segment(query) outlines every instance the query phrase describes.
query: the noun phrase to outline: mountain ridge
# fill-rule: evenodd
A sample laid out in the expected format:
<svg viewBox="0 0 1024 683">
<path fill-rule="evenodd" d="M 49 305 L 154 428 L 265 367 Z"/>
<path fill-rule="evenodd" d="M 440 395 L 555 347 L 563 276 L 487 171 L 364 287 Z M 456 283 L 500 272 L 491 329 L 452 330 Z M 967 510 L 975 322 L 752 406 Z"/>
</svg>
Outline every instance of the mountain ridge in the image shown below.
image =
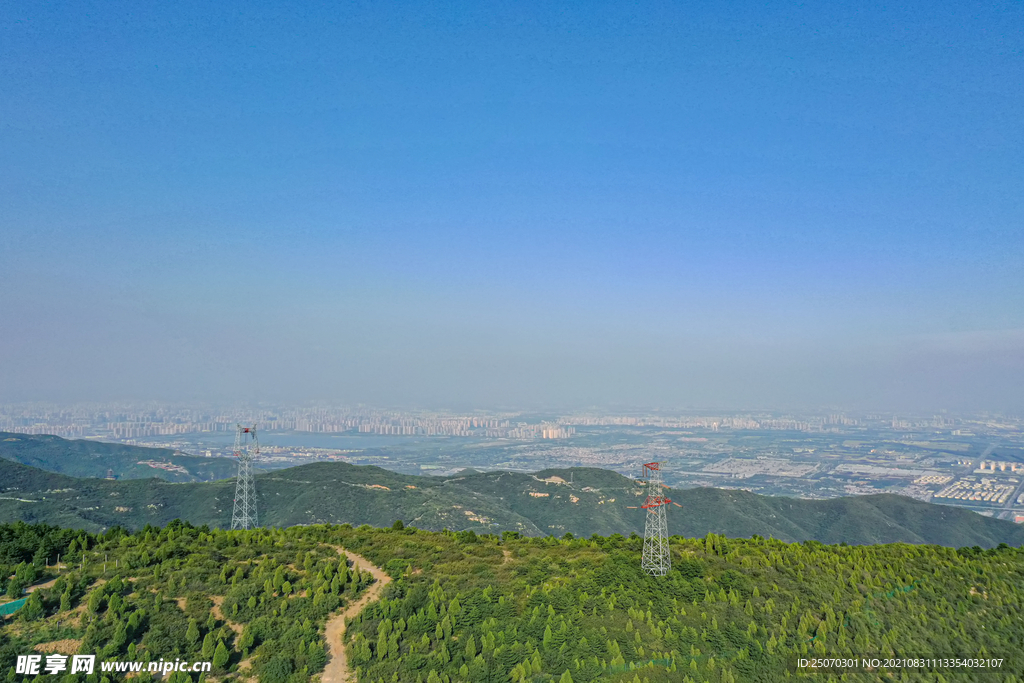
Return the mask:
<svg viewBox="0 0 1024 683">
<path fill-rule="evenodd" d="M 180 482 L 211 481 L 232 476 L 237 467 L 236 461 L 228 458 L 185 455 L 169 448 L 146 447 L 81 439 L 67 439 L 52 435 L 32 435 L 0 431 L 0 458 L 46 471 L 81 478 L 106 478 L 109 470 L 117 479 L 145 479 L 153 477 Z"/>
<path fill-rule="evenodd" d="M 345 523 L 383 527 L 397 519 L 427 530 L 472 530 L 482 533 L 514 531 L 530 536 L 643 534 L 644 512 L 634 508 L 643 492 L 633 481 L 617 473 L 596 468 L 549 469 L 534 473 L 499 471 L 439 477 L 400 474 L 374 466 L 332 462 L 298 466 L 257 475 L 259 523 L 272 527 L 319 523 Z M 693 538 L 712 533 L 735 537 L 769 536 L 786 541 L 814 540 L 829 544 L 922 543 L 952 546 L 1024 545 L 1024 529 L 1009 522 L 988 518 L 960 508 L 930 504 L 889 494 L 812 501 L 764 496 L 745 491 L 702 488 L 671 491 L 671 497 L 683 507 L 669 511 L 669 533 Z M 120 481 L 75 478 L 0 459 L 0 521 L 42 522 L 95 531 L 118 525 L 136 529 L 148 524 L 161 527 L 176 518 L 217 527 L 229 527 L 235 482 L 231 479 L 200 483 L 175 483 L 155 478 Z"/>
</svg>

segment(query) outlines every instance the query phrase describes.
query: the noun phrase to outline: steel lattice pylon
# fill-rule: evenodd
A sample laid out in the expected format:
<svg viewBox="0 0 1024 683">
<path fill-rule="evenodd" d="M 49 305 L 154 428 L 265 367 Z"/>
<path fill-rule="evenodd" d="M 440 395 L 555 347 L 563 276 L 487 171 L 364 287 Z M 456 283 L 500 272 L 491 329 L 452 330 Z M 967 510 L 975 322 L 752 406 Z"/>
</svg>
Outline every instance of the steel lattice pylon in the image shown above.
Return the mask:
<svg viewBox="0 0 1024 683">
<path fill-rule="evenodd" d="M 659 462 L 643 464 L 643 478 L 647 484 L 647 498 L 641 507 L 647 511 L 642 559 L 642 569 L 653 576 L 666 576 L 671 565 L 667 524 L 667 505 L 672 502 L 663 495 L 663 486 Z"/>
<path fill-rule="evenodd" d="M 253 464 L 259 454 L 259 448 L 255 424 L 251 427 L 244 427 L 238 424 L 234 448 L 234 454 L 238 459 L 238 468 L 231 529 L 249 529 L 258 527 L 255 484 L 253 468 Z"/>
</svg>

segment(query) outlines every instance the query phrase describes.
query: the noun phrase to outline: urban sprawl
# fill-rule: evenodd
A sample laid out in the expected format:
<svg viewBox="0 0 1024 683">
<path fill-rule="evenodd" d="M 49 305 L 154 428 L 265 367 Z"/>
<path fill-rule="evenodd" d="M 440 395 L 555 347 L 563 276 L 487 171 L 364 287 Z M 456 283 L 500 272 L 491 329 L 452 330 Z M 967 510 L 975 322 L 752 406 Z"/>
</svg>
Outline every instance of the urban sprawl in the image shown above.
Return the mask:
<svg viewBox="0 0 1024 683">
<path fill-rule="evenodd" d="M 759 412 L 702 414 L 660 411 L 624 413 L 577 412 L 553 414 L 507 411 L 470 411 L 387 410 L 362 406 L 255 406 L 225 409 L 157 404 L 75 405 L 11 404 L 0 407 L 0 431 L 53 435 L 171 448 L 187 454 L 213 457 L 230 456 L 236 424 L 257 424 L 266 465 L 279 467 L 311 460 L 336 459 L 358 464 L 372 464 L 407 473 L 448 475 L 464 469 L 533 471 L 570 466 L 601 467 L 636 476 L 643 462 L 662 461 L 666 484 L 673 487 L 711 486 L 814 499 L 889 492 L 937 503 L 967 507 L 983 514 L 1024 523 L 1024 419 L 999 415 L 933 415 L 851 414 L 827 410 L 805 414 Z"/>
</svg>

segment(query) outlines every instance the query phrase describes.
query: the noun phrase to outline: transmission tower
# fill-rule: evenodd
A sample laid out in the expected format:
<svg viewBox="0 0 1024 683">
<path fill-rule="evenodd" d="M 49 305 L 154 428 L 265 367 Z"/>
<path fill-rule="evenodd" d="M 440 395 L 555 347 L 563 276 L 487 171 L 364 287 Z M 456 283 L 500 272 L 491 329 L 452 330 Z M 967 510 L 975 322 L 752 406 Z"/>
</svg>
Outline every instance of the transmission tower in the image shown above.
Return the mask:
<svg viewBox="0 0 1024 683">
<path fill-rule="evenodd" d="M 666 576 L 671 566 L 667 526 L 667 507 L 672 501 L 664 496 L 660 462 L 643 464 L 642 478 L 647 484 L 647 498 L 641 507 L 647 511 L 642 559 L 642 569 L 653 576 Z"/>
<path fill-rule="evenodd" d="M 259 454 L 259 447 L 256 432 L 256 426 L 246 427 L 239 424 L 237 428 L 234 449 L 234 454 L 238 459 L 238 470 L 231 529 L 249 529 L 258 527 L 255 484 L 253 469 L 253 464 Z"/>
</svg>

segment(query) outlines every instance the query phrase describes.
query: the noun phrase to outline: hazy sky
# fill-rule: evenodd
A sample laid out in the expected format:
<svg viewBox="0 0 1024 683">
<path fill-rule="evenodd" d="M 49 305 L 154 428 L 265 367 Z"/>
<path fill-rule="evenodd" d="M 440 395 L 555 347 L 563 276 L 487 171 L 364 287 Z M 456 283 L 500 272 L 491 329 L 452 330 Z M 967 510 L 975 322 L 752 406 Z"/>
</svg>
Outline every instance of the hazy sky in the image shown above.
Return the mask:
<svg viewBox="0 0 1024 683">
<path fill-rule="evenodd" d="M 1024 411 L 1024 6 L 1021 2 L 819 3 L 436 2 L 148 3 L 9 1 L 0 6 L 0 400 L 167 399 L 360 401 L 377 404 L 566 406 L 600 404 L 765 408 L 828 405 L 885 409 Z"/>
</svg>

